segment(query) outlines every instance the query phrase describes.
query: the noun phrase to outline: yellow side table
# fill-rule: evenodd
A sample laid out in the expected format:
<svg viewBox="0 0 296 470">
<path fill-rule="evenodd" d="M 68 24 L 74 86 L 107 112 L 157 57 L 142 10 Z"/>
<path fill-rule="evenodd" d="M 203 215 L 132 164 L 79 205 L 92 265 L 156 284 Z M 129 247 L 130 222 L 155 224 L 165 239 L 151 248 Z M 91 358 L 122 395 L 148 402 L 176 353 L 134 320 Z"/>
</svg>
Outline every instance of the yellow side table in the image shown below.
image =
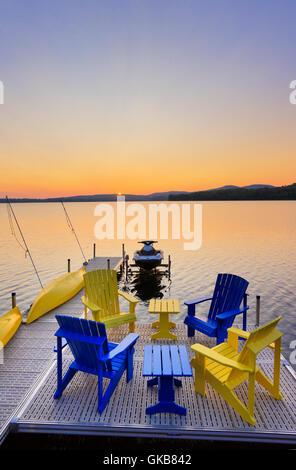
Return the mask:
<svg viewBox="0 0 296 470">
<path fill-rule="evenodd" d="M 151 336 L 151 339 L 166 339 L 177 340 L 177 336 L 171 333 L 169 330 L 170 327 L 174 327 L 177 325 L 174 323 L 169 321 L 169 314 L 176 314 L 180 312 L 180 307 L 178 299 L 151 299 L 149 306 L 149 313 L 159 315 L 159 321 L 152 323 L 152 327 L 158 327 L 159 331 Z"/>
</svg>

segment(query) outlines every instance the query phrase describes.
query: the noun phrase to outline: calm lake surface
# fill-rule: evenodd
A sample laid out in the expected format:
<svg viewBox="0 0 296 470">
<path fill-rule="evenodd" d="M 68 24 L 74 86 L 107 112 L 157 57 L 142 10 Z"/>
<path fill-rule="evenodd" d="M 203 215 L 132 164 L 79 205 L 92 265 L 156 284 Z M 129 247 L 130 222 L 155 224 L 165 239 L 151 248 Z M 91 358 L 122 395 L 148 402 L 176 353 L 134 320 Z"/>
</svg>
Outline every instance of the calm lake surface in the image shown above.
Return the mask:
<svg viewBox="0 0 296 470">
<path fill-rule="evenodd" d="M 249 281 L 249 304 L 248 323 L 255 324 L 255 316 L 256 294 L 261 296 L 261 325 L 281 314 L 282 318 L 279 326 L 284 335 L 283 342 L 284 354 L 288 359 L 292 350 L 289 348 L 290 342 L 296 338 L 296 300 L 295 296 L 296 232 L 295 201 L 238 201 L 233 202 L 202 202 L 202 247 L 196 251 L 183 251 L 183 240 L 159 240 L 157 247 L 163 249 L 166 263 L 168 254 L 172 255 L 172 267 L 171 283 L 165 278 L 142 282 L 137 278 L 131 278 L 128 287 L 132 293 L 142 299 L 137 308 L 137 318 L 141 321 L 151 322 L 152 318 L 147 311 L 150 296 L 179 298 L 181 305 L 184 301 L 211 294 L 218 272 L 228 272 L 242 276 Z M 67 270 L 67 259 L 71 258 L 71 270 L 80 268 L 84 260 L 74 236 L 68 226 L 61 204 L 49 203 L 36 203 L 32 204 L 12 204 L 39 273 L 43 286 Z M 24 252 L 10 232 L 6 204 L 0 204 L 0 294 L 1 300 L 0 315 L 11 308 L 11 292 L 17 292 L 17 303 L 22 311 L 26 310 L 41 289 L 29 258 L 24 256 Z M 97 203 L 65 203 L 66 207 L 86 257 L 91 259 L 93 252 L 93 243 L 96 243 L 96 256 L 121 256 L 123 241 L 130 258 L 138 247 L 137 240 L 96 240 L 94 233 L 94 228 L 98 218 L 93 215 Z M 202 317 L 207 314 L 208 304 L 203 304 L 196 310 Z M 176 321 L 182 321 L 185 316 L 185 307 L 182 312 Z"/>
</svg>

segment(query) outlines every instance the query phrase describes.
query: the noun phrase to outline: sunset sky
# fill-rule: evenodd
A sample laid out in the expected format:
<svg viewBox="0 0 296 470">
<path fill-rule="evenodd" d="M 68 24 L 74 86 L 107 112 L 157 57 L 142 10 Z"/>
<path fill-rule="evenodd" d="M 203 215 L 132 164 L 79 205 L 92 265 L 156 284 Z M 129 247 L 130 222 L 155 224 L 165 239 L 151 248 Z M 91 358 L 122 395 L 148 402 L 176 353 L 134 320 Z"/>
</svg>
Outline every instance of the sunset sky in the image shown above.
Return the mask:
<svg viewBox="0 0 296 470">
<path fill-rule="evenodd" d="M 213 0 L 209 1 L 187 0 L 57 0 L 0 0 L 0 80 L 4 83 L 5 99 L 0 109 L 0 196 L 7 194 L 11 197 L 43 197 L 121 192 L 139 194 L 171 190 L 201 190 L 229 184 L 244 185 L 259 183 L 281 185 L 296 182 L 296 106 L 289 102 L 289 83 L 296 78 L 296 1 Z"/>
</svg>

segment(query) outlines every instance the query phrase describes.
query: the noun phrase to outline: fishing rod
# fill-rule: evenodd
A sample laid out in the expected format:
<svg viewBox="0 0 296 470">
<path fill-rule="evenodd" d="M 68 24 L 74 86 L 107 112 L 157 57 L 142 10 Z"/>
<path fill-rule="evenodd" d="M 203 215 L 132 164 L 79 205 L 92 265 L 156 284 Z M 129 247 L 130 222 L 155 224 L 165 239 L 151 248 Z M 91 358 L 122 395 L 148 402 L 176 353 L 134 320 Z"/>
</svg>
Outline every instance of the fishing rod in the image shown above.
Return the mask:
<svg viewBox="0 0 296 470">
<path fill-rule="evenodd" d="M 7 206 L 8 212 L 8 216 L 12 235 L 13 235 L 17 242 L 20 246 L 25 252 L 25 256 L 28 254 L 32 263 L 34 269 L 42 289 L 43 289 L 43 286 L 36 267 L 26 242 L 19 224 L 11 204 L 7 196 L 6 197 Z M 18 239 L 14 230 L 12 217 L 12 215 L 15 222 L 22 239 L 24 244 L 24 248 L 21 243 Z"/>
<path fill-rule="evenodd" d="M 87 260 L 85 256 L 83 251 L 76 233 L 69 216 L 67 211 L 64 205 L 63 201 L 60 201 L 64 210 L 66 217 L 67 222 L 69 227 L 74 235 L 78 244 L 83 257 L 86 263 L 87 263 Z"/>
</svg>

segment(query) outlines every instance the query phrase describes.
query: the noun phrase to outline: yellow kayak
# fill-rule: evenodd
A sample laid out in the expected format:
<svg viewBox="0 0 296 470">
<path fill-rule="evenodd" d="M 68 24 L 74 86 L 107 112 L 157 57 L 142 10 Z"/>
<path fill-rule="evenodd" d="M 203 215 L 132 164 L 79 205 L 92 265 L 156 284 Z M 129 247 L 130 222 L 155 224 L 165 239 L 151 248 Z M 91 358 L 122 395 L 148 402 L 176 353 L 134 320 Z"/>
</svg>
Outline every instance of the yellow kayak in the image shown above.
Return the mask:
<svg viewBox="0 0 296 470">
<path fill-rule="evenodd" d="M 1 346 L 5 346 L 8 342 L 13 336 L 19 327 L 22 321 L 22 316 L 20 312 L 19 307 L 14 307 L 14 308 L 5 314 L 0 317 L 0 340 L 2 344 L 0 344 Z"/>
<path fill-rule="evenodd" d="M 63 274 L 43 288 L 36 298 L 29 311 L 26 323 L 29 324 L 50 311 L 69 300 L 83 288 L 84 284 L 84 280 L 83 276 L 85 273 L 85 268 L 68 273 Z"/>
</svg>

